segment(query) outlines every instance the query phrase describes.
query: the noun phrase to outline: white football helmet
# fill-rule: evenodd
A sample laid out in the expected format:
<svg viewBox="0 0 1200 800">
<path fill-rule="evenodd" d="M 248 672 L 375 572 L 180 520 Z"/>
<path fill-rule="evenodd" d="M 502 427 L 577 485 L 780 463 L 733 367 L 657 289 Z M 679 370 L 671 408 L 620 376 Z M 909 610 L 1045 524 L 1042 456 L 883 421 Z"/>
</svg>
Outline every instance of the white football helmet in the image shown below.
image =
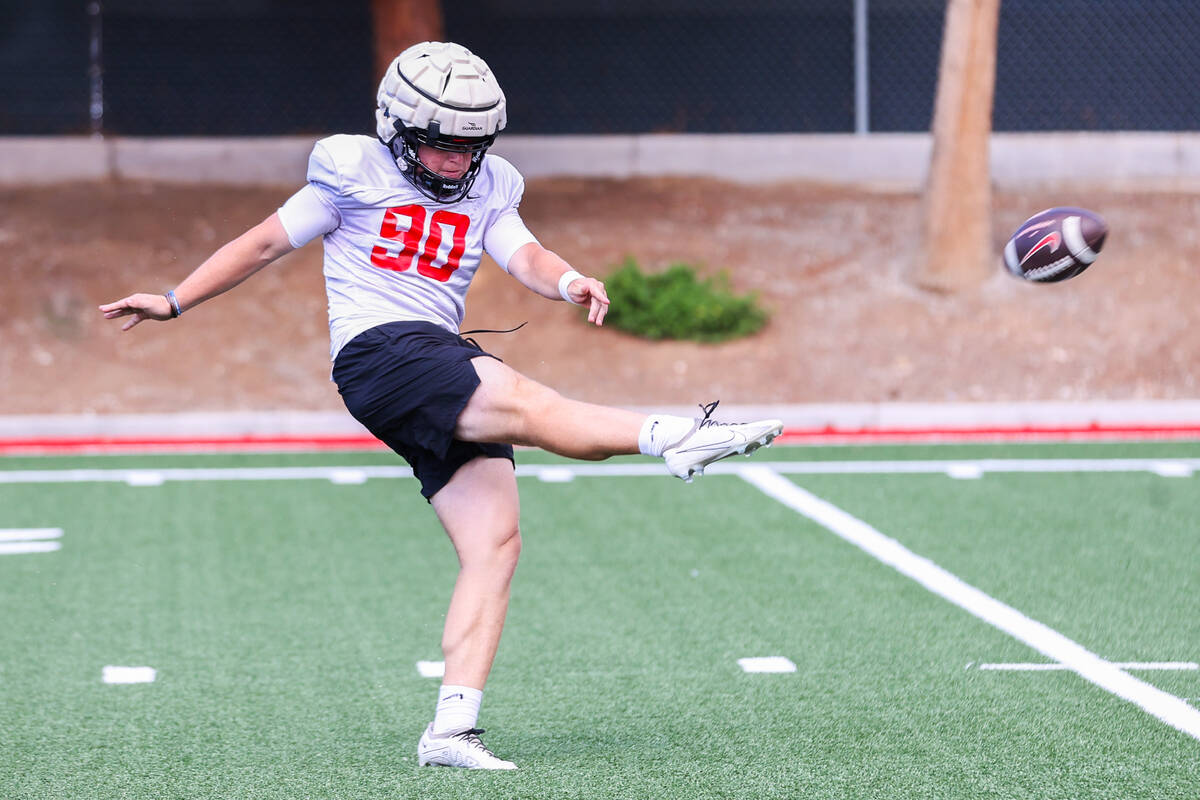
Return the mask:
<svg viewBox="0 0 1200 800">
<path fill-rule="evenodd" d="M 401 171 L 425 195 L 438 202 L 451 203 L 464 198 L 477 176 L 484 154 L 506 122 L 505 97 L 485 62 L 460 45 L 451 43 L 425 42 L 408 48 L 393 60 L 380 83 L 377 95 L 377 136 L 390 149 Z M 449 151 L 471 153 L 471 164 L 461 179 L 444 177 L 425 167 L 418 158 L 417 147 L 423 144 Z"/>
</svg>

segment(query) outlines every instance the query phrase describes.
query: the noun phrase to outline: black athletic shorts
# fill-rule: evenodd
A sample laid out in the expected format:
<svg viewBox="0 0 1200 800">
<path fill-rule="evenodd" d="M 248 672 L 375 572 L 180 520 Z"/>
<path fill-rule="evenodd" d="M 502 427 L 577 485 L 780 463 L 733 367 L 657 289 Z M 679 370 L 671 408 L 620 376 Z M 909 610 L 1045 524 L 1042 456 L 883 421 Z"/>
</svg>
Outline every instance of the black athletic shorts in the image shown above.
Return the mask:
<svg viewBox="0 0 1200 800">
<path fill-rule="evenodd" d="M 481 381 L 469 360 L 482 355 L 493 357 L 473 343 L 430 322 L 394 322 L 375 327 L 356 336 L 339 351 L 333 367 L 333 378 L 349 412 L 374 435 L 406 460 L 421 483 L 421 494 L 428 500 L 445 485 L 462 465 L 479 456 L 514 459 L 512 445 L 464 442 L 453 438 L 456 420 Z"/>
</svg>

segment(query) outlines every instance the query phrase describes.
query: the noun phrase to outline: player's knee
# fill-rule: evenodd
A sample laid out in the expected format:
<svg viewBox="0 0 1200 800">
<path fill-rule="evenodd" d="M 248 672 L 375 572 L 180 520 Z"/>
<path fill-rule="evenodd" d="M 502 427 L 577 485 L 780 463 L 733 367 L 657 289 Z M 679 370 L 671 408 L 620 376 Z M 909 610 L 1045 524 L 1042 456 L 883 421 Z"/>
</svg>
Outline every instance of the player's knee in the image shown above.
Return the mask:
<svg viewBox="0 0 1200 800">
<path fill-rule="evenodd" d="M 515 521 L 494 526 L 488 531 L 486 536 L 480 537 L 460 555 L 464 567 L 482 569 L 490 572 L 498 570 L 502 571 L 514 569 L 521 550 L 521 539 L 519 526 Z"/>
<path fill-rule="evenodd" d="M 497 550 L 497 556 L 499 563 L 509 570 L 510 574 L 515 568 L 518 561 L 522 547 L 522 541 L 519 526 L 513 525 L 503 540 L 499 544 Z"/>
<path fill-rule="evenodd" d="M 497 530 L 492 542 L 493 546 L 488 555 L 487 567 L 492 574 L 500 578 L 506 583 L 511 579 L 514 573 L 519 559 L 521 548 L 521 538 L 518 524 L 514 523 Z"/>
</svg>

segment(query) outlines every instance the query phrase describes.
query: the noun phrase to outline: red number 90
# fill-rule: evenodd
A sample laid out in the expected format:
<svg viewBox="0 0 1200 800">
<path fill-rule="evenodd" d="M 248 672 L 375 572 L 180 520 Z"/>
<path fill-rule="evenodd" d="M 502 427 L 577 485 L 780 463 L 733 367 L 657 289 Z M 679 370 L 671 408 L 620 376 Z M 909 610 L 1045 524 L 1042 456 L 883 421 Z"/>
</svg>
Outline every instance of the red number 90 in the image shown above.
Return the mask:
<svg viewBox="0 0 1200 800">
<path fill-rule="evenodd" d="M 412 264 L 415 255 L 417 272 L 422 276 L 442 282 L 447 281 L 458 268 L 466 245 L 466 234 L 471 220 L 465 215 L 440 209 L 429 215 L 423 206 L 413 205 L 389 208 L 385 211 L 379 235 L 382 238 L 399 242 L 399 249 L 394 253 L 382 245 L 374 245 L 370 257 L 374 266 L 399 272 L 407 270 Z M 444 260 L 439 264 L 439 256 L 445 227 L 450 227 L 453 235 L 451 246 Z M 408 220 L 408 226 L 402 230 L 397 224 L 402 217 Z"/>
</svg>

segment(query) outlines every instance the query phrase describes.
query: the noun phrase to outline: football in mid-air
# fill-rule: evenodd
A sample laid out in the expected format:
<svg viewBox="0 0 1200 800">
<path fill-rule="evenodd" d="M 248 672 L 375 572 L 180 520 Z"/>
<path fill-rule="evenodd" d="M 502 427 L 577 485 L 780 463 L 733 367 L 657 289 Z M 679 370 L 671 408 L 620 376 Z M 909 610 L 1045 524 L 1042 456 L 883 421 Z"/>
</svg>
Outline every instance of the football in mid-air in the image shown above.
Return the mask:
<svg viewBox="0 0 1200 800">
<path fill-rule="evenodd" d="M 1093 263 L 1104 244 L 1108 231 L 1107 224 L 1100 216 L 1086 209 L 1070 207 L 1055 207 L 1038 213 L 1021 224 L 1008 242 L 1004 251 L 1004 263 L 1008 271 L 1016 277 L 1033 282 L 1057 282 L 1079 275 Z"/>
</svg>

